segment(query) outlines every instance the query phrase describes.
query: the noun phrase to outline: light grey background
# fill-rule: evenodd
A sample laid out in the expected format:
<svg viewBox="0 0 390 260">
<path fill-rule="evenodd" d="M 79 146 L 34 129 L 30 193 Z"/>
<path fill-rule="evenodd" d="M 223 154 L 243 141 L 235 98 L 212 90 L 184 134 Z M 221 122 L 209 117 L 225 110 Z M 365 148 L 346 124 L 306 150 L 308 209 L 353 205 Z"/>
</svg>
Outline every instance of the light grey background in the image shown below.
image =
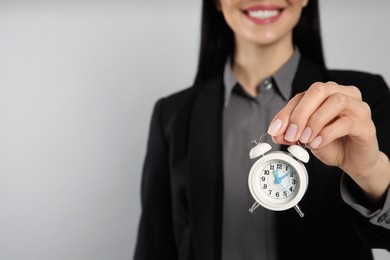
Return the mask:
<svg viewBox="0 0 390 260">
<path fill-rule="evenodd" d="M 140 209 L 140 178 L 151 111 L 154 103 L 158 98 L 190 85 L 195 74 L 199 37 L 200 1 L 168 0 L 164 1 L 118 0 L 79 1 L 73 0 L 44 0 L 38 1 L 0 0 L 0 260 L 127 260 L 132 258 Z M 380 73 L 390 82 L 389 25 L 390 1 L 345 0 L 341 1 L 322 1 L 322 20 L 327 62 L 330 67 L 357 69 Z M 374 250 L 377 260 L 389 259 L 390 254 L 382 250 Z"/>
</svg>

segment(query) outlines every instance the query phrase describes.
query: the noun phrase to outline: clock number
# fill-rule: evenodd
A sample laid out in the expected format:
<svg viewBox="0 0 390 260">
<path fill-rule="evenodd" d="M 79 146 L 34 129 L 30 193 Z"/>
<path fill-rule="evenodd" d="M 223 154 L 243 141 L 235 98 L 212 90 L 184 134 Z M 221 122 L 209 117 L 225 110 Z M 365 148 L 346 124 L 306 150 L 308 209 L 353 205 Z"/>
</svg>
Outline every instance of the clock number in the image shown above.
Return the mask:
<svg viewBox="0 0 390 260">
<path fill-rule="evenodd" d="M 277 169 L 282 169 L 282 164 L 277 164 Z"/>
<path fill-rule="evenodd" d="M 292 184 L 296 184 L 296 179 L 292 179 Z"/>
<path fill-rule="evenodd" d="M 275 195 L 277 197 L 279 197 L 279 192 L 276 192 Z"/>
<path fill-rule="evenodd" d="M 269 173 L 269 170 L 264 170 L 264 175 L 269 175 L 270 171 Z"/>
<path fill-rule="evenodd" d="M 266 180 L 264 176 L 262 176 L 261 179 L 262 183 L 263 182 Z"/>
<path fill-rule="evenodd" d="M 263 184 L 263 189 L 267 189 L 267 184 Z"/>
<path fill-rule="evenodd" d="M 274 170 L 274 165 L 271 164 L 270 166 L 270 170 Z"/>
<path fill-rule="evenodd" d="M 288 195 L 286 191 L 283 191 L 283 194 L 286 198 L 287 196 Z"/>
</svg>

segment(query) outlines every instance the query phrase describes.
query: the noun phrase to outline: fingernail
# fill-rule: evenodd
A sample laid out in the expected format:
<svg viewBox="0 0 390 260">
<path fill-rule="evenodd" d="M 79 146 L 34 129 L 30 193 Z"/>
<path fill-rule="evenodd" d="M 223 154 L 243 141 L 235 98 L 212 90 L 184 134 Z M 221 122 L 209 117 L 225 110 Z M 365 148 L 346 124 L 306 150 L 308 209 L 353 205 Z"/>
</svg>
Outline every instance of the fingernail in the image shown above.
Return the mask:
<svg viewBox="0 0 390 260">
<path fill-rule="evenodd" d="M 306 127 L 303 131 L 299 140 L 301 140 L 299 141 L 305 144 L 307 143 L 311 135 L 312 131 L 310 127 Z"/>
<path fill-rule="evenodd" d="M 294 141 L 295 138 L 297 133 L 297 129 L 298 129 L 297 125 L 293 124 L 290 124 L 288 128 L 284 137 L 284 139 L 290 142 Z"/>
<path fill-rule="evenodd" d="M 268 134 L 272 136 L 275 136 L 280 129 L 281 129 L 282 125 L 282 121 L 279 119 L 275 120 L 269 127 L 268 130 Z"/>
<path fill-rule="evenodd" d="M 320 147 L 318 146 L 322 143 L 323 139 L 321 136 L 317 136 L 317 137 L 313 139 L 313 140 L 310 144 L 310 145 L 313 149 L 314 148 Z"/>
</svg>

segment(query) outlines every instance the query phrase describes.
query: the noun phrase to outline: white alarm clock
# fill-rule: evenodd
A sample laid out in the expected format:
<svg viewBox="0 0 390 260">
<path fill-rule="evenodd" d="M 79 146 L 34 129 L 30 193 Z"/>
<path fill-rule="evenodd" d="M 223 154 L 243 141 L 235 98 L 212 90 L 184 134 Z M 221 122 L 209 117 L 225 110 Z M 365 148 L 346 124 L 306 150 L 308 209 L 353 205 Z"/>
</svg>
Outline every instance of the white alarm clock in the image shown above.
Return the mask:
<svg viewBox="0 0 390 260">
<path fill-rule="evenodd" d="M 254 141 L 255 146 L 250 151 L 249 155 L 251 159 L 258 158 L 256 162 L 253 164 L 249 173 L 248 182 L 250 192 L 256 202 L 252 206 L 249 211 L 252 212 L 260 205 L 268 209 L 276 211 L 286 210 L 294 207 L 301 217 L 305 216 L 297 204 L 303 198 L 308 186 L 308 176 L 307 171 L 303 163 L 309 162 L 309 154 L 306 149 L 299 145 L 292 145 L 287 148 L 288 152 L 279 151 L 269 152 L 272 148 L 268 143 Z"/>
</svg>

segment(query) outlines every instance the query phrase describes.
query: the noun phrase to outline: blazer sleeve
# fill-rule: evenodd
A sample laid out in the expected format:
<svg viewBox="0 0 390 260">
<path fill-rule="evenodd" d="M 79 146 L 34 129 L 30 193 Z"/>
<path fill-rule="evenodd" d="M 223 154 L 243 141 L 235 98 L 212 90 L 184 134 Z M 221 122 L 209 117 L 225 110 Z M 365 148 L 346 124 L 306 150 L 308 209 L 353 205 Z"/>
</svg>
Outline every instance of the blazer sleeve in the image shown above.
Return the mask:
<svg viewBox="0 0 390 260">
<path fill-rule="evenodd" d="M 365 198 L 358 186 L 345 174 L 341 183 L 341 196 L 348 206 L 347 210 L 361 238 L 368 247 L 375 248 L 382 248 L 390 251 L 390 190 L 388 190 L 387 198 L 382 208 L 374 211 L 368 208 Z M 370 106 L 372 114 L 372 118 L 376 126 L 378 142 L 380 150 L 390 157 L 390 93 L 388 85 L 380 75 L 375 75 L 364 81 L 365 86 L 361 88 L 363 98 Z"/>
<path fill-rule="evenodd" d="M 167 259 L 177 259 L 177 252 L 175 244 L 173 228 L 170 181 L 168 155 L 169 151 L 167 141 L 164 134 L 163 121 L 163 109 L 164 99 L 160 99 L 155 104 L 150 124 L 146 155 L 143 166 L 141 190 L 141 215 L 138 228 L 138 234 L 135 249 L 134 260 Z"/>
</svg>

